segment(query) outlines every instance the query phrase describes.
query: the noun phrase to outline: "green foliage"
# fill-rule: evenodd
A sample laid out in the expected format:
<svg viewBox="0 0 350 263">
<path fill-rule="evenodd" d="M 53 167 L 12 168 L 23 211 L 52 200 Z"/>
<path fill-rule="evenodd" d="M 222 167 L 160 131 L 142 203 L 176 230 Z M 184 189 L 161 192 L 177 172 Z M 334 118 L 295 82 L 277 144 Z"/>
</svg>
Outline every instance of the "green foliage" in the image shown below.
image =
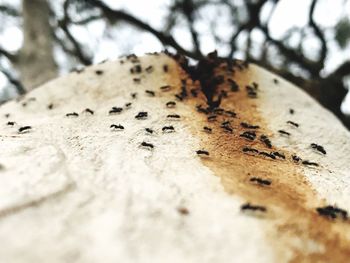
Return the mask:
<svg viewBox="0 0 350 263">
<path fill-rule="evenodd" d="M 350 22 L 348 18 L 344 18 L 339 21 L 335 28 L 335 39 L 340 47 L 343 49 L 347 46 L 350 40 Z"/>
</svg>

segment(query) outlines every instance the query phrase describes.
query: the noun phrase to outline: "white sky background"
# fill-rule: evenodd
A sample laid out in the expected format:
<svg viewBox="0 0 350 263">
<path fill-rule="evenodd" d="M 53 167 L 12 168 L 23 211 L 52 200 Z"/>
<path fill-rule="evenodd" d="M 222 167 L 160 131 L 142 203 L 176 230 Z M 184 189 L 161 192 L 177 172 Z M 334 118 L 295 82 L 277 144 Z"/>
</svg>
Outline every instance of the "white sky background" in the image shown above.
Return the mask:
<svg viewBox="0 0 350 263">
<path fill-rule="evenodd" d="M 93 43 L 95 55 L 94 62 L 98 62 L 105 59 L 112 59 L 124 54 L 133 53 L 140 55 L 147 52 L 159 51 L 164 48 L 157 39 L 149 34 L 138 31 L 128 26 L 120 27 L 116 30 L 111 30 L 112 38 L 108 38 L 106 29 L 103 22 L 94 22 L 89 24 L 85 29 L 75 28 L 71 29 L 74 35 L 79 35 L 79 41 L 82 43 L 86 42 Z M 277 38 L 281 38 L 291 27 L 302 27 L 307 24 L 308 12 L 311 0 L 281 0 L 277 6 L 271 20 L 269 26 L 272 37 Z M 104 0 L 108 5 L 114 9 L 118 9 L 122 8 L 135 16 L 149 23 L 156 28 L 161 28 L 167 4 L 170 0 Z M 315 13 L 315 20 L 321 27 L 328 28 L 332 28 L 340 18 L 345 16 L 350 17 L 350 1 L 345 6 L 343 0 L 321 0 L 317 5 Z M 20 49 L 22 38 L 21 30 L 15 25 L 9 23 L 9 25 L 2 25 L 6 28 L 0 36 L 0 45 L 4 48 L 13 51 Z M 350 59 L 350 46 L 345 50 L 340 50 L 336 43 L 328 42 L 330 49 L 324 74 L 333 70 L 346 59 Z M 221 47 L 216 45 L 212 38 L 204 36 L 201 40 L 201 47 L 204 54 L 218 48 L 219 54 L 226 51 Z M 187 47 L 190 42 L 190 37 L 187 31 L 182 29 L 177 29 L 174 33 L 175 38 L 182 46 Z M 313 38 L 303 40 L 303 44 L 310 54 L 317 51 L 319 43 Z M 61 55 L 57 49 L 56 58 L 59 64 L 63 68 L 62 75 L 71 68 L 71 64 Z M 230 28 L 220 27 L 217 33 L 221 36 L 227 35 L 229 37 Z M 0 72 L 0 94 L 7 83 L 5 78 Z M 346 102 L 343 106 L 344 111 L 350 113 L 350 96 L 347 96 Z M 253 40 L 259 43 L 264 40 L 257 31 L 254 35 Z M 202 32 L 206 32 L 206 25 L 197 23 L 196 28 Z M 20 0 L 0 0 L 0 3 L 15 3 L 19 4 Z M 62 6 L 63 0 L 50 1 L 57 6 Z M 264 10 L 266 15 L 270 10 Z M 212 15 L 209 10 L 207 16 Z M 237 54 L 238 58 L 241 56 Z"/>
</svg>

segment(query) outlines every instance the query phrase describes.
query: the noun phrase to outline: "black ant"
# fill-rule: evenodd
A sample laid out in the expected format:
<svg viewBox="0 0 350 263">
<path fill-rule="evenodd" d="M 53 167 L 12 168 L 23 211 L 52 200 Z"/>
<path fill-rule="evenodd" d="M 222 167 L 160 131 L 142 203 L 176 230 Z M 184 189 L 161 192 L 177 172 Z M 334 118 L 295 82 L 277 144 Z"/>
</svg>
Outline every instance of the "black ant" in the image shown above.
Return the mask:
<svg viewBox="0 0 350 263">
<path fill-rule="evenodd" d="M 12 121 L 10 121 L 6 123 L 8 124 L 6 125 L 10 126 L 14 126 L 16 123 Z"/>
<path fill-rule="evenodd" d="M 273 80 L 274 84 L 278 84 L 279 83 L 278 79 L 274 78 Z"/>
<path fill-rule="evenodd" d="M 96 75 L 102 75 L 104 73 L 103 70 L 97 70 L 95 71 Z"/>
<path fill-rule="evenodd" d="M 30 126 L 22 126 L 24 127 L 20 127 L 18 130 L 19 133 L 23 133 L 28 131 L 32 129 L 32 127 Z"/>
<path fill-rule="evenodd" d="M 208 127 L 204 126 L 203 129 L 205 132 L 210 133 L 212 132 L 212 129 Z"/>
<path fill-rule="evenodd" d="M 190 90 L 191 94 L 193 97 L 197 97 L 198 95 L 198 90 L 194 88 Z"/>
<path fill-rule="evenodd" d="M 145 131 L 150 134 L 153 134 L 154 131 L 153 130 L 149 128 L 145 128 Z"/>
<path fill-rule="evenodd" d="M 173 126 L 164 126 L 162 129 L 163 132 L 174 132 L 175 130 Z"/>
<path fill-rule="evenodd" d="M 213 111 L 213 113 L 220 115 L 222 115 L 224 113 L 224 109 L 220 108 L 215 108 Z"/>
<path fill-rule="evenodd" d="M 299 163 L 301 160 L 301 158 L 295 155 L 292 155 L 292 159 L 295 163 Z"/>
<path fill-rule="evenodd" d="M 144 70 L 148 73 L 152 73 L 153 71 L 153 66 L 149 65 L 151 66 L 149 66 Z"/>
<path fill-rule="evenodd" d="M 247 203 L 241 206 L 241 208 L 242 211 L 250 210 L 253 211 L 258 211 L 265 212 L 267 211 L 266 207 L 262 206 L 254 205 L 249 204 L 251 203 Z"/>
<path fill-rule="evenodd" d="M 155 92 L 150 90 L 145 90 L 145 91 L 149 96 L 154 97 L 155 96 Z"/>
<path fill-rule="evenodd" d="M 287 121 L 287 123 L 293 125 L 295 127 L 299 127 L 299 124 L 292 121 Z"/>
<path fill-rule="evenodd" d="M 253 141 L 256 137 L 256 133 L 252 131 L 245 131 L 247 132 L 243 132 L 241 135 L 240 133 L 240 137 L 243 137 L 251 141 Z"/>
<path fill-rule="evenodd" d="M 92 115 L 94 114 L 94 111 L 88 108 L 87 108 L 83 111 L 86 112 Z"/>
<path fill-rule="evenodd" d="M 137 73 L 141 73 L 142 72 L 142 68 L 141 65 L 135 65 L 134 67 L 130 69 L 130 73 L 132 74 Z"/>
<path fill-rule="evenodd" d="M 172 101 L 170 101 L 166 103 L 166 107 L 170 108 L 174 108 L 176 106 L 176 102 Z"/>
<path fill-rule="evenodd" d="M 254 177 L 250 178 L 251 183 L 252 182 L 256 182 L 261 185 L 271 185 L 271 181 L 269 180 L 262 179 L 257 177 Z"/>
<path fill-rule="evenodd" d="M 172 86 L 168 85 L 164 85 L 166 86 L 162 86 L 159 88 L 163 91 L 168 91 L 172 89 Z"/>
<path fill-rule="evenodd" d="M 154 148 L 154 145 L 150 143 L 144 142 L 143 143 L 142 141 L 141 146 L 152 149 Z"/>
<path fill-rule="evenodd" d="M 230 117 L 236 117 L 237 114 L 233 111 L 227 110 L 229 111 L 225 111 L 225 114 L 229 116 Z"/>
<path fill-rule="evenodd" d="M 262 141 L 268 148 L 272 148 L 272 144 L 271 142 L 266 135 L 261 135 L 260 137 L 260 141 Z"/>
<path fill-rule="evenodd" d="M 178 119 L 182 118 L 181 117 L 180 115 L 176 114 L 171 114 L 167 115 L 167 118 Z"/>
<path fill-rule="evenodd" d="M 74 112 L 70 113 L 68 113 L 67 112 L 66 117 L 77 117 L 80 115 L 78 113 Z"/>
<path fill-rule="evenodd" d="M 198 150 L 196 151 L 197 155 L 202 155 L 209 156 L 209 152 L 205 150 Z"/>
<path fill-rule="evenodd" d="M 274 154 L 265 152 L 259 152 L 259 155 L 261 155 L 275 160 L 276 158 L 276 156 Z"/>
<path fill-rule="evenodd" d="M 312 148 L 322 153 L 322 154 L 326 154 L 326 151 L 323 147 L 323 146 L 313 143 L 311 143 L 311 148 Z"/>
<path fill-rule="evenodd" d="M 346 220 L 348 218 L 348 214 L 347 211 L 344 210 L 333 206 L 326 206 L 324 207 L 320 207 L 315 210 L 322 216 L 324 216 L 333 219 L 338 218 L 336 217 L 341 216 L 343 220 Z"/>
<path fill-rule="evenodd" d="M 49 110 L 53 109 L 53 105 L 54 106 L 52 103 L 47 106 L 47 107 Z"/>
<path fill-rule="evenodd" d="M 231 86 L 231 90 L 232 92 L 236 92 L 239 91 L 239 87 L 237 83 L 232 79 L 228 78 L 230 79 L 227 79 Z"/>
<path fill-rule="evenodd" d="M 109 112 L 110 116 L 112 114 L 121 113 L 123 110 L 123 108 L 119 107 L 112 107 L 112 108 Z"/>
<path fill-rule="evenodd" d="M 243 128 L 252 129 L 258 129 L 261 127 L 257 125 L 253 125 L 243 122 L 241 122 L 240 124 Z"/>
<path fill-rule="evenodd" d="M 295 112 L 294 109 L 289 109 L 289 112 L 292 116 Z"/>
<path fill-rule="evenodd" d="M 247 147 L 245 147 L 241 150 L 246 153 L 249 152 L 255 153 L 259 153 L 259 151 L 253 148 Z"/>
<path fill-rule="evenodd" d="M 283 135 L 290 136 L 290 133 L 283 130 L 278 130 L 279 133 Z"/>
<path fill-rule="evenodd" d="M 133 103 L 129 102 L 125 104 L 126 109 L 127 108 L 130 108 L 132 104 Z"/>
<path fill-rule="evenodd" d="M 217 117 L 217 115 L 211 115 L 207 117 L 207 120 L 210 121 L 215 121 Z"/>
<path fill-rule="evenodd" d="M 285 159 L 285 155 L 281 153 L 277 152 L 273 152 L 272 154 L 277 157 L 282 158 L 280 159 Z"/>
<path fill-rule="evenodd" d="M 131 96 L 134 100 L 137 96 L 137 93 L 131 93 Z"/>
<path fill-rule="evenodd" d="M 141 79 L 139 78 L 133 78 L 133 81 L 136 83 L 140 83 L 141 81 Z"/>
<path fill-rule="evenodd" d="M 303 163 L 301 164 L 312 166 L 316 166 L 316 167 L 320 165 L 318 164 L 317 163 L 306 160 L 301 162 Z"/>
<path fill-rule="evenodd" d="M 164 72 L 168 72 L 168 68 L 169 70 L 168 65 L 163 65 L 163 70 Z"/>
<path fill-rule="evenodd" d="M 115 125 L 117 124 L 114 124 L 110 125 L 111 130 L 112 128 L 116 130 L 124 130 L 124 126 L 120 125 L 121 124 Z"/>
<path fill-rule="evenodd" d="M 203 108 L 202 105 L 197 105 L 196 107 L 197 111 L 201 113 L 208 114 L 209 113 L 208 109 Z"/>
<path fill-rule="evenodd" d="M 137 119 L 146 119 L 148 116 L 148 112 L 140 112 L 134 117 Z"/>
</svg>

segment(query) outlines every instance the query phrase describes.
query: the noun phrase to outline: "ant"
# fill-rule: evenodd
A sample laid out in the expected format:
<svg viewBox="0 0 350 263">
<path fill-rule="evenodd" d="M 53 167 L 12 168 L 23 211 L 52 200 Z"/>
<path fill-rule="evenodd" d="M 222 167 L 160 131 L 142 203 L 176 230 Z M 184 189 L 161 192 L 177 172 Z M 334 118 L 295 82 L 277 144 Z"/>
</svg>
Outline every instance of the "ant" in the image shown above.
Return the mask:
<svg viewBox="0 0 350 263">
<path fill-rule="evenodd" d="M 149 66 L 144 70 L 148 73 L 152 73 L 153 71 L 153 66 L 151 65 Z"/>
<path fill-rule="evenodd" d="M 272 154 L 277 157 L 282 158 L 280 159 L 285 159 L 285 155 L 281 153 L 277 152 L 273 152 Z"/>
<path fill-rule="evenodd" d="M 235 92 L 239 91 L 239 87 L 238 85 L 233 79 L 230 78 L 226 80 L 230 83 L 231 87 L 231 91 L 233 92 Z"/>
<path fill-rule="evenodd" d="M 212 129 L 206 126 L 204 126 L 203 129 L 205 132 L 210 133 L 212 132 Z"/>
<path fill-rule="evenodd" d="M 326 206 L 324 207 L 320 207 L 315 210 L 319 213 L 319 215 L 331 218 L 332 219 L 334 219 L 340 216 L 345 220 L 347 219 L 348 215 L 347 211 L 344 210 L 333 206 Z"/>
<path fill-rule="evenodd" d="M 271 181 L 269 180 L 262 179 L 257 177 L 254 177 L 250 178 L 251 183 L 252 182 L 256 182 L 261 185 L 271 185 Z"/>
<path fill-rule="evenodd" d="M 174 132 L 175 130 L 173 126 L 164 126 L 162 129 L 163 132 L 167 132 L 165 131 L 170 132 Z"/>
<path fill-rule="evenodd" d="M 265 152 L 259 152 L 259 156 L 260 155 L 273 159 L 276 159 L 276 156 L 274 154 Z"/>
<path fill-rule="evenodd" d="M 242 211 L 250 210 L 253 211 L 258 211 L 265 212 L 267 211 L 266 207 L 262 206 L 254 205 L 249 204 L 251 203 L 247 203 L 241 206 L 241 208 Z"/>
<path fill-rule="evenodd" d="M 326 151 L 323 147 L 323 146 L 313 143 L 311 143 L 311 148 L 312 148 L 322 153 L 322 154 L 326 154 Z"/>
<path fill-rule="evenodd" d="M 23 133 L 28 131 L 32 129 L 32 127 L 30 126 L 22 126 L 24 127 L 20 127 L 18 130 L 19 133 Z"/>
<path fill-rule="evenodd" d="M 209 113 L 208 109 L 203 108 L 202 105 L 197 105 L 196 107 L 197 111 L 201 113 L 208 114 Z"/>
<path fill-rule="evenodd" d="M 49 110 L 53 109 L 53 105 L 54 106 L 52 103 L 47 106 L 47 107 Z"/>
<path fill-rule="evenodd" d="M 172 89 L 172 86 L 168 85 L 164 85 L 166 86 L 162 86 L 159 88 L 163 91 L 168 91 Z"/>
<path fill-rule="evenodd" d="M 155 92 L 150 90 L 147 90 L 145 91 L 149 96 L 154 97 L 155 96 Z"/>
<path fill-rule="evenodd" d="M 247 147 L 245 147 L 241 150 L 246 153 L 249 152 L 255 153 L 259 153 L 259 151 L 253 148 Z"/>
<path fill-rule="evenodd" d="M 142 141 L 141 146 L 152 149 L 154 148 L 154 145 L 150 143 L 144 142 L 143 143 Z"/>
<path fill-rule="evenodd" d="M 311 162 L 307 160 L 304 161 L 302 161 L 302 163 L 303 165 L 316 166 L 316 167 L 320 165 L 314 162 Z"/>
<path fill-rule="evenodd" d="M 125 104 L 126 109 L 127 108 L 130 108 L 132 104 L 133 103 L 129 102 Z"/>
<path fill-rule="evenodd" d="M 120 125 L 121 124 L 115 125 L 117 124 L 113 124 L 109 127 L 112 129 L 112 128 L 116 130 L 124 130 L 124 126 Z"/>
<path fill-rule="evenodd" d="M 204 155 L 209 156 L 209 152 L 205 150 L 198 150 L 196 151 L 197 155 Z"/>
<path fill-rule="evenodd" d="M 197 97 L 198 95 L 198 90 L 194 88 L 190 90 L 191 94 L 193 97 Z"/>
<path fill-rule="evenodd" d="M 240 124 L 243 128 L 252 129 L 259 129 L 260 127 L 261 126 L 255 125 L 251 125 L 247 123 L 243 122 L 240 123 Z"/>
<path fill-rule="evenodd" d="M 167 118 L 178 119 L 182 118 L 181 117 L 180 115 L 176 114 L 171 114 L 167 115 Z"/>
<path fill-rule="evenodd" d="M 215 121 L 217 117 L 217 115 L 211 115 L 207 117 L 207 120 L 210 121 Z"/>
<path fill-rule="evenodd" d="M 137 119 L 146 119 L 148 116 L 148 112 L 140 112 L 134 117 Z"/>
<path fill-rule="evenodd" d="M 289 112 L 292 116 L 295 112 L 294 109 L 289 109 Z"/>
<path fill-rule="evenodd" d="M 163 70 L 164 72 L 168 72 L 169 68 L 168 69 L 168 65 L 164 64 L 166 65 L 163 65 Z"/>
<path fill-rule="evenodd" d="M 252 131 L 247 131 L 245 132 L 241 134 L 240 133 L 240 137 L 243 137 L 251 141 L 253 141 L 256 137 L 256 133 Z"/>
<path fill-rule="evenodd" d="M 176 102 L 172 101 L 170 101 L 166 103 L 166 107 L 170 108 L 174 108 L 176 106 Z"/>
<path fill-rule="evenodd" d="M 145 131 L 150 134 L 153 134 L 154 131 L 153 130 L 149 128 L 145 128 Z"/>
<path fill-rule="evenodd" d="M 112 107 L 112 108 L 109 112 L 110 116 L 112 114 L 121 113 L 123 110 L 123 108 L 119 107 Z"/>
<path fill-rule="evenodd" d="M 301 158 L 295 155 L 292 155 L 292 159 L 295 163 L 299 163 L 300 160 L 301 162 Z"/>
<path fill-rule="evenodd" d="M 95 71 L 96 75 L 102 75 L 104 73 L 103 70 L 97 70 Z"/>
<path fill-rule="evenodd" d="M 137 93 L 131 93 L 131 96 L 134 100 L 137 96 Z"/>
<path fill-rule="evenodd" d="M 12 121 L 10 121 L 6 123 L 8 124 L 6 125 L 10 126 L 14 126 L 16 123 Z"/>
<path fill-rule="evenodd" d="M 237 114 L 233 111 L 225 111 L 225 115 L 226 113 L 229 117 L 233 117 L 233 118 L 237 116 Z"/>
<path fill-rule="evenodd" d="M 260 137 L 260 141 L 262 141 L 268 148 L 272 148 L 272 144 L 271 142 L 266 135 L 261 135 Z"/>
<path fill-rule="evenodd" d="M 78 113 L 74 112 L 70 113 L 68 113 L 67 112 L 66 117 L 77 117 L 80 115 Z"/>
<path fill-rule="evenodd" d="M 290 136 L 290 133 L 283 130 L 278 130 L 279 133 L 283 135 Z"/>
<path fill-rule="evenodd" d="M 292 121 L 288 121 L 285 123 L 293 125 L 295 127 L 299 127 L 299 124 Z"/>
<path fill-rule="evenodd" d="M 88 108 L 87 108 L 83 111 L 86 112 L 92 115 L 94 114 L 94 111 Z"/>
<path fill-rule="evenodd" d="M 141 79 L 139 78 L 133 78 L 133 81 L 136 83 L 140 83 L 141 81 Z"/>
</svg>

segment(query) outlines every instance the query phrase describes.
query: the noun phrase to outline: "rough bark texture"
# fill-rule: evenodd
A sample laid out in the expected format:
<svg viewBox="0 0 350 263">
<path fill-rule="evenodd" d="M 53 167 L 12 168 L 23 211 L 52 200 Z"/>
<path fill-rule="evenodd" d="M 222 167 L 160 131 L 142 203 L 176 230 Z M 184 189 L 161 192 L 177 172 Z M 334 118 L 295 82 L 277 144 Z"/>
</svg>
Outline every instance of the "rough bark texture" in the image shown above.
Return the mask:
<svg viewBox="0 0 350 263">
<path fill-rule="evenodd" d="M 257 66 L 234 62 L 234 74 L 225 63 L 217 62 L 214 56 L 194 69 L 165 55 L 161 54 L 100 64 L 55 80 L 29 93 L 20 101 L 12 101 L 0 107 L 0 114 L 3 123 L 0 132 L 2 150 L 0 154 L 0 240 L 6 240 L 0 247 L 0 262 L 263 262 L 347 262 L 350 252 L 350 233 L 349 220 L 337 213 L 335 218 L 319 215 L 316 209 L 329 204 L 350 211 L 349 198 L 350 194 L 349 163 L 350 134 L 335 117 L 297 87 Z M 243 210 L 242 204 L 260 205 L 263 211 Z M 312 142 L 324 146 L 326 154 L 311 148 Z M 253 177 L 271 181 L 270 185 L 258 184 Z M 134 118 L 142 111 L 149 113 L 145 119 Z M 262 139 L 261 135 L 266 135 L 271 141 L 271 148 Z M 208 151 L 209 156 L 197 155 L 196 150 Z M 124 129 L 110 129 L 111 124 L 122 125 Z M 246 136 L 248 132 L 257 134 L 252 141 Z M 30 125 L 31 129 L 20 133 L 19 128 Z M 154 146 L 142 145 L 142 141 Z M 301 158 L 298 162 L 293 155 Z"/>
<path fill-rule="evenodd" d="M 53 55 L 53 34 L 52 29 L 50 26 L 50 8 L 47 0 L 22 0 L 23 28 L 23 34 L 24 38 L 23 45 L 20 51 L 17 63 L 15 64 L 20 73 L 20 79 L 26 90 L 28 91 L 40 85 L 57 76 L 57 67 Z"/>
</svg>

